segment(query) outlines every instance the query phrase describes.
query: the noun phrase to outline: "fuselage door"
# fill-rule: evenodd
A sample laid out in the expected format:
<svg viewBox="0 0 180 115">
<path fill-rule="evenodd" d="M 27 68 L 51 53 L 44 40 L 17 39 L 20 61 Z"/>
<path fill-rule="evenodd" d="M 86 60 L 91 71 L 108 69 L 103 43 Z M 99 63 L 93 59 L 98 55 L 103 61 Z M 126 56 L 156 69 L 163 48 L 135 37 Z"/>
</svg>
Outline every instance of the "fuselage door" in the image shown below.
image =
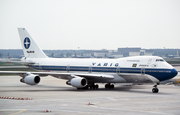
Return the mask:
<svg viewBox="0 0 180 115">
<path fill-rule="evenodd" d="M 153 59 L 149 59 L 147 64 L 150 64 L 152 60 Z"/>
<path fill-rule="evenodd" d="M 145 74 L 145 67 L 142 67 L 141 70 L 141 74 Z"/>
<path fill-rule="evenodd" d="M 42 71 L 42 68 L 40 64 L 38 62 L 37 66 L 37 70 Z"/>
<path fill-rule="evenodd" d="M 68 73 L 70 70 L 70 66 L 68 64 L 66 70 Z"/>
<path fill-rule="evenodd" d="M 88 72 L 89 71 L 90 74 L 92 71 L 92 66 L 90 64 L 89 68 Z"/>
<path fill-rule="evenodd" d="M 116 70 L 116 73 L 120 73 L 120 67 L 118 66 Z"/>
</svg>

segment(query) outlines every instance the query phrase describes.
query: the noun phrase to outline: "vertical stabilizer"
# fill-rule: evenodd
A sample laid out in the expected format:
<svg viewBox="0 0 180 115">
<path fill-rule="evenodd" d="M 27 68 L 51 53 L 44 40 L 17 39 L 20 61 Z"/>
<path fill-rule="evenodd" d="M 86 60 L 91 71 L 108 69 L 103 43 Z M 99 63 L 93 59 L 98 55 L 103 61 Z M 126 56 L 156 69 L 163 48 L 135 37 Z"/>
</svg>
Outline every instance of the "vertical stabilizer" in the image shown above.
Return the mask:
<svg viewBox="0 0 180 115">
<path fill-rule="evenodd" d="M 30 58 L 47 58 L 47 57 L 44 53 L 39 47 L 29 34 L 26 30 L 25 28 L 18 28 L 20 38 L 24 54 L 25 57 Z"/>
</svg>

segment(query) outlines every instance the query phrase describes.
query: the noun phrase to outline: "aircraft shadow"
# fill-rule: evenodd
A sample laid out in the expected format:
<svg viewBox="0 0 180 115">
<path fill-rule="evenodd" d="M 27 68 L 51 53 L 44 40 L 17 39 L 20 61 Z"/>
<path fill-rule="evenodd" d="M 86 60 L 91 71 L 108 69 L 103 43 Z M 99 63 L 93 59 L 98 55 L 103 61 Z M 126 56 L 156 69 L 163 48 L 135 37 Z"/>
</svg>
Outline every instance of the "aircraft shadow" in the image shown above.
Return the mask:
<svg viewBox="0 0 180 115">
<path fill-rule="evenodd" d="M 0 90 L 0 92 L 70 92 L 68 91 L 75 92 L 118 92 L 135 93 L 151 94 L 155 94 L 157 93 L 152 93 L 151 90 L 153 89 L 149 88 L 148 88 L 149 90 L 147 91 L 142 90 L 144 91 L 140 90 L 142 89 L 147 89 L 147 87 L 141 86 L 117 86 L 113 89 L 107 89 L 103 88 L 95 89 L 79 90 L 75 89 L 77 88 L 70 87 L 54 86 L 40 85 L 31 87 L 29 86 L 24 86 L 20 85 L 22 86 L 14 86 L 13 89 L 9 90 Z M 164 94 L 169 95 L 169 93 L 166 93 L 160 92 L 157 94 Z"/>
</svg>

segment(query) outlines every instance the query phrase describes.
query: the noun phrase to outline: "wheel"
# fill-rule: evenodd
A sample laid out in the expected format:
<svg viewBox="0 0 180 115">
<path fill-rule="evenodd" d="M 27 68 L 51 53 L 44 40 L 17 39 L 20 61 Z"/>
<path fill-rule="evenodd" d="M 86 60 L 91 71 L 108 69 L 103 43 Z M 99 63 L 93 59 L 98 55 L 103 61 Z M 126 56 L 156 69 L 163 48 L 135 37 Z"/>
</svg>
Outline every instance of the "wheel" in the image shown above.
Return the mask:
<svg viewBox="0 0 180 115">
<path fill-rule="evenodd" d="M 95 85 L 95 89 L 98 89 L 100 87 L 97 85 Z"/>
<path fill-rule="evenodd" d="M 84 88 L 84 89 L 88 89 L 89 88 L 87 84 Z"/>
<path fill-rule="evenodd" d="M 156 87 L 156 93 L 160 92 L 159 91 L 158 87 L 157 89 Z"/>
<path fill-rule="evenodd" d="M 107 85 L 106 83 L 105 88 L 108 89 L 109 87 L 108 83 Z"/>
<path fill-rule="evenodd" d="M 111 87 L 109 88 L 114 89 L 114 85 L 113 84 L 109 86 Z"/>
<path fill-rule="evenodd" d="M 93 89 L 96 89 L 96 87 L 97 86 L 93 85 Z"/>
<path fill-rule="evenodd" d="M 93 86 L 90 86 L 90 89 L 93 89 Z"/>
<path fill-rule="evenodd" d="M 152 91 L 154 93 L 158 93 L 159 91 L 159 89 L 157 88 L 153 88 Z"/>
<path fill-rule="evenodd" d="M 114 85 L 112 84 L 106 84 L 105 87 L 107 89 L 113 89 L 114 87 Z"/>
<path fill-rule="evenodd" d="M 96 89 L 95 85 L 91 85 L 90 88 L 91 89 Z"/>
</svg>

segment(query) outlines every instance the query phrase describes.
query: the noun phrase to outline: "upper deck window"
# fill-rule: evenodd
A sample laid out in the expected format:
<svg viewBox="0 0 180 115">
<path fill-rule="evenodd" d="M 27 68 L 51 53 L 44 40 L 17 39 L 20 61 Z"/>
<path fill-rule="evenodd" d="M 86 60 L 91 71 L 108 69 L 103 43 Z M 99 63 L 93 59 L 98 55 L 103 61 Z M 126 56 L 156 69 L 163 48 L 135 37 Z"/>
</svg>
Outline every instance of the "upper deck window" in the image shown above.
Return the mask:
<svg viewBox="0 0 180 115">
<path fill-rule="evenodd" d="M 158 61 L 164 62 L 164 60 L 162 59 L 156 59 L 156 63 Z"/>
</svg>

